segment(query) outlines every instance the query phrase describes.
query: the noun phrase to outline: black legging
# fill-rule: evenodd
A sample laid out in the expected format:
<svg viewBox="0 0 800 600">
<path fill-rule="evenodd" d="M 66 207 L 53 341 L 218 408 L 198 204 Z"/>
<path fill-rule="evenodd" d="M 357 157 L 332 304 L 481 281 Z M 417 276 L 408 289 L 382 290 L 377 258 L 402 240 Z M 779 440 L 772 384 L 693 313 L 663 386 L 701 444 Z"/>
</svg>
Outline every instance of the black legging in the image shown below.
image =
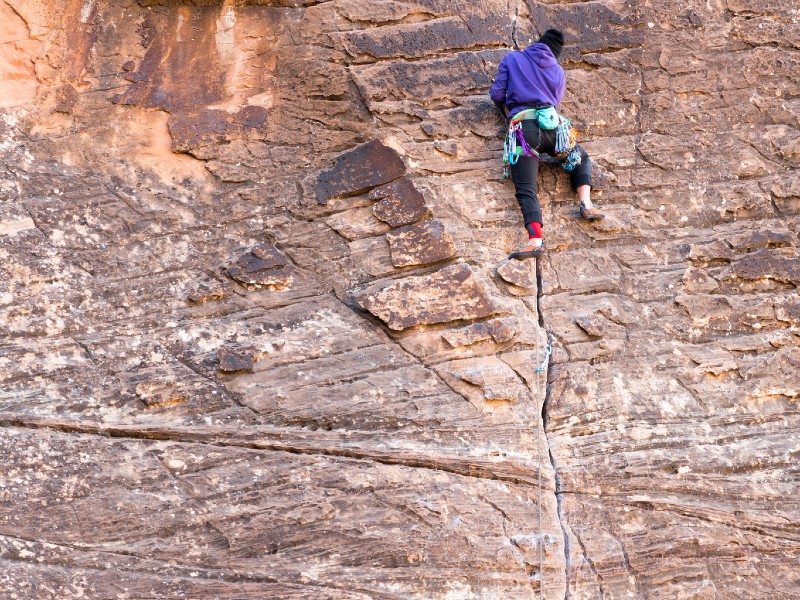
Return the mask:
<svg viewBox="0 0 800 600">
<path fill-rule="evenodd" d="M 525 225 L 534 222 L 542 223 L 542 213 L 539 205 L 538 194 L 538 177 L 539 161 L 532 157 L 520 156 L 518 162 L 511 166 L 511 175 L 516 191 L 516 197 L 522 211 Z M 541 153 L 546 153 L 554 157 L 555 153 L 556 130 L 541 130 L 535 119 L 527 119 L 522 121 L 522 133 L 529 146 Z M 578 144 L 581 162 L 570 174 L 570 180 L 573 190 L 583 185 L 592 185 L 592 163 L 586 151 Z"/>
</svg>

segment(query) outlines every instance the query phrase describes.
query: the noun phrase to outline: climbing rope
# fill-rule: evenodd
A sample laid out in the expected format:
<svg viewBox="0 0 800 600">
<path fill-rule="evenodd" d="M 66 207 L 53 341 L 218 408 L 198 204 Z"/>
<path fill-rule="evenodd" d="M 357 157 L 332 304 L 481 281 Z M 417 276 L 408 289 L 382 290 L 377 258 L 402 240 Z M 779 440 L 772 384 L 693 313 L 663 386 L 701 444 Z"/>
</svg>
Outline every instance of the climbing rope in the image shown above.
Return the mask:
<svg viewBox="0 0 800 600">
<path fill-rule="evenodd" d="M 545 599 L 543 547 L 544 541 L 542 507 L 542 472 L 541 449 L 541 416 L 542 408 L 539 403 L 539 399 L 541 396 L 541 390 L 540 375 L 547 367 L 552 350 L 552 343 L 548 335 L 548 343 L 541 364 L 535 369 L 536 387 L 535 403 L 536 405 L 536 425 L 538 476 L 538 537 L 540 598 Z M 535 339 L 535 355 L 538 360 L 539 355 L 539 337 L 537 332 Z"/>
</svg>

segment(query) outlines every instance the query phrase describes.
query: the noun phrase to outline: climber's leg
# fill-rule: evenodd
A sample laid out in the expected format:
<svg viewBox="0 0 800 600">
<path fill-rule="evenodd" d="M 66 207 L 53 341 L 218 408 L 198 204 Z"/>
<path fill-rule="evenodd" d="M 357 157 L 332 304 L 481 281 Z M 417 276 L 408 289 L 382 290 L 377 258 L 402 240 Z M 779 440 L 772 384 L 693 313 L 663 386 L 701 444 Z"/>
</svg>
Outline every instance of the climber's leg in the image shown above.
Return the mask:
<svg viewBox="0 0 800 600">
<path fill-rule="evenodd" d="M 606 218 L 603 214 L 594 207 L 591 199 L 592 179 L 592 162 L 585 150 L 578 144 L 579 153 L 581 157 L 581 162 L 570 174 L 570 180 L 572 188 L 576 191 L 579 201 L 580 213 L 581 217 L 590 220 L 596 220 Z"/>
<path fill-rule="evenodd" d="M 521 209 L 524 223 L 531 243 L 535 246 L 541 245 L 542 235 L 541 231 L 542 225 L 542 214 L 538 198 L 538 175 L 539 161 L 532 157 L 520 156 L 518 162 L 511 166 L 511 176 L 515 187 L 516 197 Z M 540 131 L 534 120 L 523 121 L 523 134 L 528 145 L 535 150 L 539 145 Z"/>
<path fill-rule="evenodd" d="M 542 235 L 542 215 L 538 200 L 537 182 L 538 178 L 538 162 L 535 158 L 521 156 L 517 164 L 512 167 L 511 172 L 516 191 L 516 196 L 523 214 L 523 218 L 528 235 L 528 240 L 525 245 L 516 252 L 509 255 L 510 258 L 519 259 L 531 258 L 545 251 Z"/>
</svg>

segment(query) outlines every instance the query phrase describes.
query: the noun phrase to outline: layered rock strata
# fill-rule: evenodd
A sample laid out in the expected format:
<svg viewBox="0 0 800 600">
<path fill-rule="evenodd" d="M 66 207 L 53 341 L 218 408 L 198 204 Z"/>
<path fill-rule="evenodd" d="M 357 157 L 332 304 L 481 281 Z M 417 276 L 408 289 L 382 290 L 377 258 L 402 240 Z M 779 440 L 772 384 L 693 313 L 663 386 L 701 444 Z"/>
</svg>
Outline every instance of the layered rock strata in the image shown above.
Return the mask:
<svg viewBox="0 0 800 600">
<path fill-rule="evenodd" d="M 800 370 L 798 239 L 798 29 L 792 4 L 768 1 L 582 2 L 391 0 L 184 2 L 118 0 L 4 1 L 0 2 L 0 329 L 0 589 L 4 598 L 550 598 L 792 598 L 800 595 L 797 471 Z M 565 30 L 568 91 L 563 104 L 593 159 L 603 222 L 581 222 L 564 172 L 545 166 L 539 178 L 549 253 L 536 263 L 505 260 L 525 237 L 511 184 L 501 178 L 502 120 L 486 95 L 500 58 L 553 25 Z"/>
</svg>

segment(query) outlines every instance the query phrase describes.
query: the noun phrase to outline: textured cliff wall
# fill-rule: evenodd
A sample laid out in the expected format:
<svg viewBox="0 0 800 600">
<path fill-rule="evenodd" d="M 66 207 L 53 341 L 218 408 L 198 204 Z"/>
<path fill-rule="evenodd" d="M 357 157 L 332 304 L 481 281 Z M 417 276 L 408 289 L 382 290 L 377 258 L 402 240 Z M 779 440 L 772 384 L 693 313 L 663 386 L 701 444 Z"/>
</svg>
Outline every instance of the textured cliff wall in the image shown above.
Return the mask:
<svg viewBox="0 0 800 600">
<path fill-rule="evenodd" d="M 766 0 L 543 2 L 514 0 L 312 1 L 0 0 L 0 587 L 2 598 L 485 598 L 721 598 L 800 598 L 798 477 L 800 380 L 799 213 L 800 36 L 797 3 Z M 551 25 L 567 32 L 568 91 L 564 104 L 595 161 L 603 223 L 580 223 L 564 174 L 546 167 L 540 179 L 550 253 L 537 264 L 505 261 L 524 235 L 511 185 L 500 177 L 502 121 L 486 95 L 500 58 L 515 44 L 523 46 Z"/>
</svg>

